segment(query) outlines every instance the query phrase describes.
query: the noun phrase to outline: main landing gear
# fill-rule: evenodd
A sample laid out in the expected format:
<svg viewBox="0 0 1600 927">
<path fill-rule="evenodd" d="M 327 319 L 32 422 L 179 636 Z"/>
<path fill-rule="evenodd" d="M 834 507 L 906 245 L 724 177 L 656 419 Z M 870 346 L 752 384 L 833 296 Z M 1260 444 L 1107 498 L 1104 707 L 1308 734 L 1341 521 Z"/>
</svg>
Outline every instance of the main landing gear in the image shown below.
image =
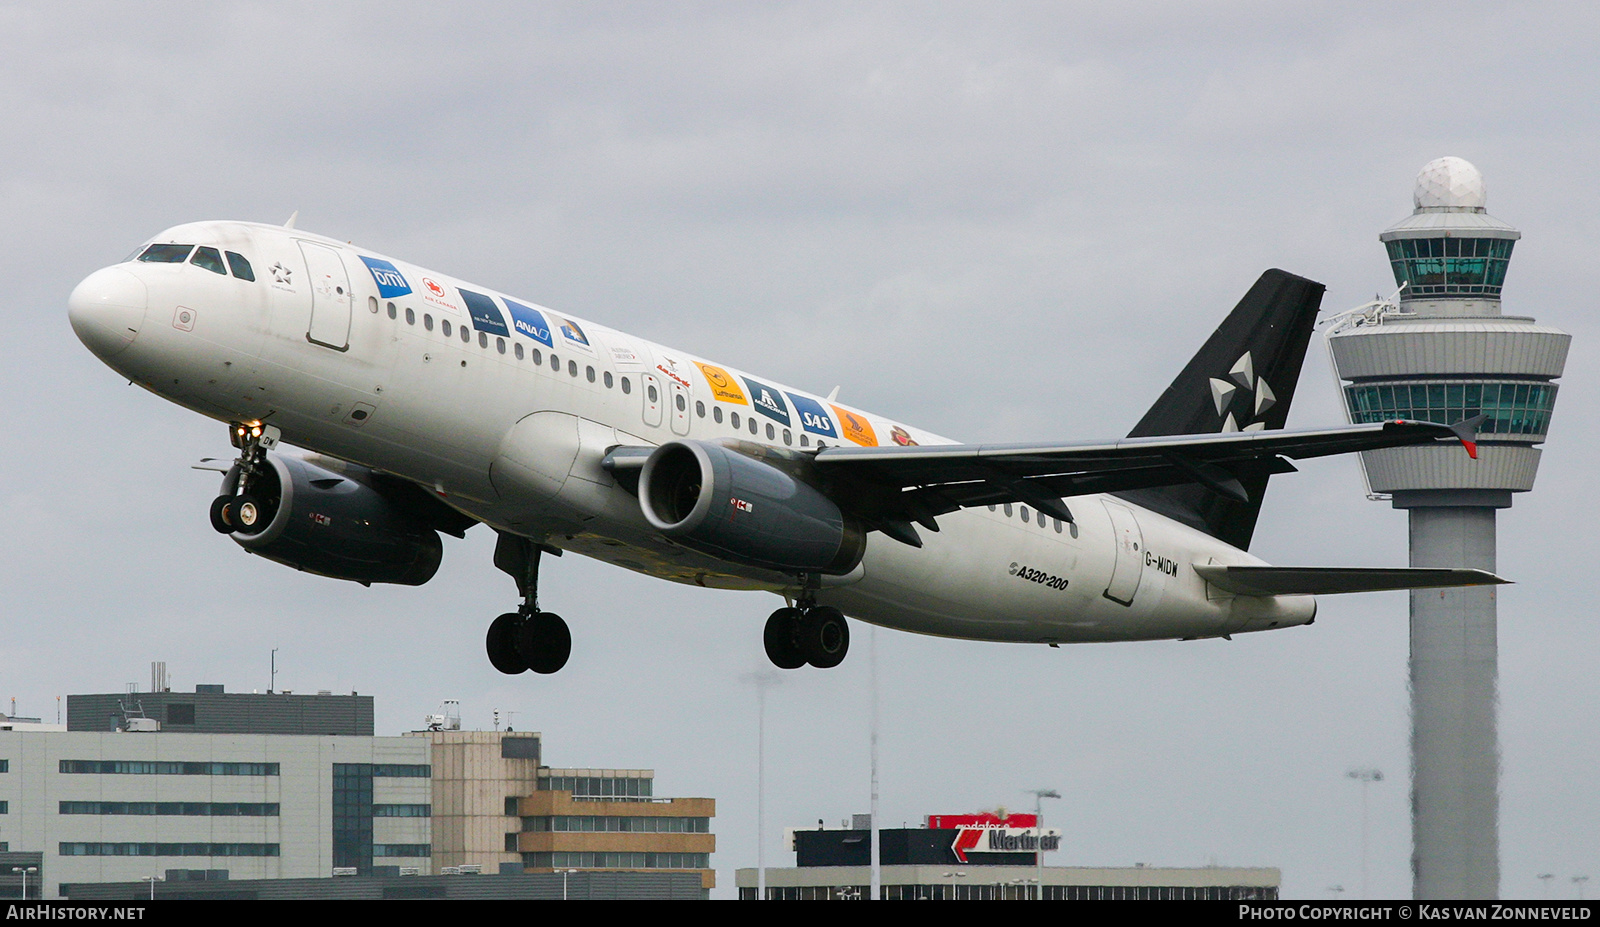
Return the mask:
<svg viewBox="0 0 1600 927">
<path fill-rule="evenodd" d="M 764 631 L 765 650 L 772 663 L 780 669 L 795 669 L 807 664 L 820 668 L 832 668 L 844 660 L 849 646 L 849 629 L 844 614 L 834 607 L 815 605 L 809 594 L 799 600 L 799 607 L 778 608 L 769 618 Z"/>
<path fill-rule="evenodd" d="M 486 647 L 490 663 L 502 673 L 513 675 L 529 670 L 542 674 L 554 674 L 565 665 L 571 653 L 571 636 L 567 624 L 557 614 L 539 611 L 537 600 L 538 570 L 542 547 L 533 540 L 501 532 L 499 536 L 494 557 L 495 565 L 516 580 L 523 602 L 517 612 L 502 614 L 488 628 Z"/>
<path fill-rule="evenodd" d="M 265 529 L 270 520 L 267 501 L 251 491 L 266 467 L 266 452 L 276 446 L 282 433 L 277 427 L 258 423 L 253 425 L 236 423 L 230 426 L 230 442 L 241 451 L 226 479 L 223 493 L 213 500 L 210 509 L 210 520 L 214 530 L 224 534 L 255 534 Z"/>
</svg>

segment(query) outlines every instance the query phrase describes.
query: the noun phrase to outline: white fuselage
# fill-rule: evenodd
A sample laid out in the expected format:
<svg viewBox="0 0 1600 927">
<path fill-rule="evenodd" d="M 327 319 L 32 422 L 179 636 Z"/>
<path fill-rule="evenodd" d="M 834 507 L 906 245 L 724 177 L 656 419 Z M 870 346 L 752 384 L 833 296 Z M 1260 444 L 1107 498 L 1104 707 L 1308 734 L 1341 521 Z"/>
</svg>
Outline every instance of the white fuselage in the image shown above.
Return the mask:
<svg viewBox="0 0 1600 927">
<path fill-rule="evenodd" d="M 796 577 L 726 562 L 672 543 L 646 522 L 637 499 L 601 466 L 602 456 L 617 445 L 654 446 L 675 439 L 734 439 L 796 450 L 844 444 L 952 443 L 936 435 L 571 316 L 336 241 L 284 227 L 209 221 L 171 228 L 152 241 L 207 245 L 248 258 L 254 282 L 187 263 L 124 263 L 96 272 L 73 293 L 73 323 L 87 344 L 120 374 L 177 403 L 225 422 L 271 422 L 294 445 L 405 477 L 486 524 L 650 575 L 713 587 L 797 592 Z M 1309 623 L 1316 610 L 1310 597 L 1233 596 L 1209 586 L 1191 566 L 1262 562 L 1214 538 L 1112 496 L 1068 499 L 1076 524 L 1061 523 L 1023 505 L 968 509 L 943 515 L 920 549 L 871 533 L 861 565 L 848 576 L 825 578 L 817 599 L 861 620 L 916 632 L 973 639 L 1048 643 L 1205 637 Z M 490 297 L 506 306 L 504 335 L 475 326 L 462 291 Z"/>
</svg>

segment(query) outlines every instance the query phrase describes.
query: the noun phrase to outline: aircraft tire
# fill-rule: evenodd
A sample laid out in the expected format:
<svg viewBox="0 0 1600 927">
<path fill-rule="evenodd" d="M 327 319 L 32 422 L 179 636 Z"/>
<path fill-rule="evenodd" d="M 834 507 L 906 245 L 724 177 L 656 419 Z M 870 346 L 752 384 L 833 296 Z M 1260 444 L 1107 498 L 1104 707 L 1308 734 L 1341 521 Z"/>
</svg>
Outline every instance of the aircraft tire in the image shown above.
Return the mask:
<svg viewBox="0 0 1600 927">
<path fill-rule="evenodd" d="M 490 662 L 496 670 L 509 675 L 516 675 L 527 671 L 528 665 L 516 648 L 516 633 L 523 621 L 522 615 L 514 613 L 506 613 L 498 617 L 489 627 L 486 639 L 486 648 Z"/>
<path fill-rule="evenodd" d="M 235 497 L 233 508 L 234 531 L 248 535 L 255 535 L 265 530 L 269 522 L 261 502 L 256 496 L 245 494 Z"/>
<path fill-rule="evenodd" d="M 533 672 L 541 674 L 552 674 L 560 670 L 567 662 L 571 651 L 571 637 L 569 628 L 564 620 L 554 613 L 538 612 L 529 617 L 517 630 L 515 640 L 516 650 Z"/>
<path fill-rule="evenodd" d="M 808 610 L 800 624 L 798 638 L 807 663 L 818 668 L 832 668 L 842 662 L 848 652 L 849 642 L 849 627 L 844 615 L 838 609 L 827 606 L 817 606 Z"/>
<path fill-rule="evenodd" d="M 210 507 L 210 520 L 213 528 L 221 534 L 231 534 L 237 530 L 232 522 L 234 497 L 229 495 L 220 495 L 213 500 Z"/>
<path fill-rule="evenodd" d="M 770 661 L 779 669 L 795 669 L 805 665 L 808 660 L 798 641 L 798 632 L 804 615 L 798 608 L 781 608 L 771 614 L 765 626 L 763 638 L 764 647 Z"/>
</svg>

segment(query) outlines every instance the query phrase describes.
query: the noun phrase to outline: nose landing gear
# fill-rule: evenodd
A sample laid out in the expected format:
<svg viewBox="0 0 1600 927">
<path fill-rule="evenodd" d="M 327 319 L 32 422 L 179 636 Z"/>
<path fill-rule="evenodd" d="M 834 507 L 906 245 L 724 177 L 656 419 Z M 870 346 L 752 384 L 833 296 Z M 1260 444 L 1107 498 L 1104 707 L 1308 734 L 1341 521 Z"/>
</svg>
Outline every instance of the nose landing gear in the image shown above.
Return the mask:
<svg viewBox="0 0 1600 927">
<path fill-rule="evenodd" d="M 213 500 L 210 509 L 210 520 L 214 530 L 224 534 L 242 533 L 255 534 L 264 529 L 269 521 L 263 501 L 251 493 L 252 486 L 266 467 L 266 452 L 277 446 L 282 433 L 275 425 L 234 423 L 230 428 L 230 441 L 241 452 L 225 479 L 223 493 Z"/>
<path fill-rule="evenodd" d="M 523 603 L 517 612 L 501 614 L 490 626 L 486 638 L 486 648 L 491 664 L 502 673 L 514 675 L 530 670 L 542 674 L 554 674 L 566 664 L 571 652 L 571 634 L 566 622 L 557 614 L 539 611 L 537 600 L 538 565 L 543 548 L 533 540 L 501 532 L 498 539 L 494 561 L 496 566 L 516 579 Z"/>
</svg>

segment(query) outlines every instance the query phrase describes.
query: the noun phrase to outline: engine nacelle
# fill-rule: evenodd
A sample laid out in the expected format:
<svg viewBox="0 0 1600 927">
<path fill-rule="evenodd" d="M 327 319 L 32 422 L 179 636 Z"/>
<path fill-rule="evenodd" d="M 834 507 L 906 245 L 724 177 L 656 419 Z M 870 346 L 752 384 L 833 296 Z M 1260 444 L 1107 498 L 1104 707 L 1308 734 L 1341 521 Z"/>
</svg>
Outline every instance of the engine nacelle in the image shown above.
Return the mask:
<svg viewBox="0 0 1600 927">
<path fill-rule="evenodd" d="M 306 572 L 364 583 L 424 584 L 435 575 L 442 558 L 442 542 L 424 507 L 435 500 L 410 498 L 421 493 L 413 487 L 397 485 L 384 490 L 370 469 L 340 462 L 337 471 L 297 457 L 268 454 L 266 468 L 248 490 L 262 508 L 266 525 L 254 534 L 236 530 L 230 537 L 253 553 Z M 230 492 L 231 473 L 223 492 Z"/>
<path fill-rule="evenodd" d="M 818 489 L 771 465 L 716 444 L 696 441 L 671 441 L 653 451 L 641 470 L 638 494 L 644 516 L 652 526 L 686 546 L 742 564 L 791 572 L 848 573 L 861 561 L 865 548 L 864 532 Z"/>
</svg>

